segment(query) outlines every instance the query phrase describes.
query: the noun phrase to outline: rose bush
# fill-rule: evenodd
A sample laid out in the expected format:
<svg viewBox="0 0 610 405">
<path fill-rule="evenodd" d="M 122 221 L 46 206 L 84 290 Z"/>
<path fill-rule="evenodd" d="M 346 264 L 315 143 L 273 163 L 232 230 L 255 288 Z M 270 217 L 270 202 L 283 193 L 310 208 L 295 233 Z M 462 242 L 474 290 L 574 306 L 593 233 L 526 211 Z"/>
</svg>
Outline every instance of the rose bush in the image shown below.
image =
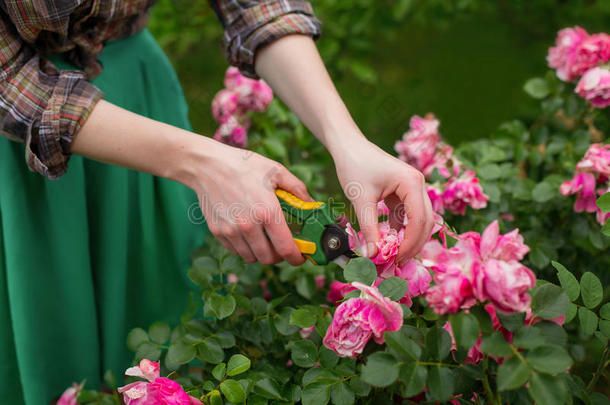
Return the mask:
<svg viewBox="0 0 610 405">
<path fill-rule="evenodd" d="M 408 129 L 396 145 L 397 156 L 424 172 L 436 214 L 435 232 L 419 254 L 404 264 L 396 261 L 406 222 L 396 228 L 383 201 L 378 204 L 381 237 L 375 257 L 351 259 L 344 269 L 334 264 L 315 266 L 308 262 L 301 266 L 246 264 L 213 240 L 196 252 L 188 277 L 201 289 L 191 297 L 184 315 L 172 326 L 159 323 L 130 331 L 127 344 L 135 353 L 135 365 L 124 373 L 131 379 L 119 388 L 111 372 L 104 379 L 111 392 L 94 392 L 77 385 L 67 389 L 59 403 L 196 404 L 273 404 L 298 403 L 322 405 L 407 403 L 502 404 L 607 404 L 610 324 L 608 238 L 610 151 L 604 139 L 610 128 L 605 72 L 608 59 L 606 34 L 590 34 L 577 27 L 561 31 L 547 58 L 553 72 L 525 83 L 525 91 L 542 102 L 539 117 L 532 123 L 504 122 L 491 137 L 454 148 L 442 142 L 439 119 L 431 115 L 413 117 Z M 243 80 L 235 70 L 228 70 L 224 89 L 214 98 L 213 113 L 221 126 L 217 139 L 264 153 L 286 165 L 322 199 L 328 200 L 348 233 L 351 249 L 366 257 L 362 236 L 343 197 L 325 192 L 329 156 L 296 118 L 260 82 Z M 230 131 L 221 128 L 233 120 L 238 123 Z"/>
</svg>

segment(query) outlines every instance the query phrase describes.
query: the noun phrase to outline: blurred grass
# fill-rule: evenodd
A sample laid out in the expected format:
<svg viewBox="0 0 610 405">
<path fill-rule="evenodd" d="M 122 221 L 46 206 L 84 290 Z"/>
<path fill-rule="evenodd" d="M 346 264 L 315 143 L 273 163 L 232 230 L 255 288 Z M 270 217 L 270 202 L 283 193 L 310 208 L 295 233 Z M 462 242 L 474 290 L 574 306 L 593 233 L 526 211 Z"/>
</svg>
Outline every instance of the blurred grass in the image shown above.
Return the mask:
<svg viewBox="0 0 610 405">
<path fill-rule="evenodd" d="M 610 14 L 599 16 L 594 7 L 573 7 L 564 11 L 555 7 L 555 0 L 544 0 L 548 5 L 549 18 L 545 18 L 545 6 L 538 6 L 536 13 L 509 13 L 498 7 L 422 24 L 408 19 L 388 36 L 382 33 L 385 27 L 380 27 L 371 50 L 354 58 L 371 66 L 378 79 L 375 85 L 366 84 L 350 73 L 337 76 L 336 85 L 357 122 L 370 139 L 389 151 L 408 127 L 410 115 L 434 112 L 441 120 L 441 130 L 446 139 L 453 144 L 486 136 L 503 121 L 515 118 L 527 119 L 536 114 L 538 105 L 522 91 L 523 83 L 530 77 L 543 75 L 546 71 L 546 51 L 554 41 L 556 31 L 564 26 L 579 23 L 592 31 L 603 30 Z M 220 46 L 222 30 L 209 6 L 202 2 L 196 6 L 181 2 L 171 3 L 165 0 L 165 6 L 154 9 L 150 30 L 159 37 L 179 75 L 190 107 L 190 117 L 196 132 L 211 136 L 217 128 L 210 112 L 210 104 L 215 93 L 222 88 L 222 79 L 227 65 Z M 325 25 L 332 24 L 321 16 Z"/>
</svg>

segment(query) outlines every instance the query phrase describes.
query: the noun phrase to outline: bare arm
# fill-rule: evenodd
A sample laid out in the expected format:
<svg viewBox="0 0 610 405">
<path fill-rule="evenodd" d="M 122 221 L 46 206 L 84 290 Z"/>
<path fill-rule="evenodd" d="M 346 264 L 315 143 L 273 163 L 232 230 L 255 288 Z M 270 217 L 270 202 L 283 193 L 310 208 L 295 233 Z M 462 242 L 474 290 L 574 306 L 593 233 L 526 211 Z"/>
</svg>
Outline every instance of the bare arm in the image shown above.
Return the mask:
<svg viewBox="0 0 610 405">
<path fill-rule="evenodd" d="M 379 236 L 376 206 L 378 201 L 385 199 L 393 215 L 394 225 L 402 221 L 402 216 L 406 213 L 409 223 L 405 231 L 405 240 L 400 248 L 400 256 L 403 260 L 417 254 L 429 237 L 433 224 L 433 211 L 424 186 L 424 178 L 420 172 L 403 162 L 389 155 L 366 139 L 353 120 L 330 79 L 312 39 L 302 35 L 288 35 L 258 51 L 255 64 L 256 72 L 270 84 L 273 89 L 327 148 L 333 157 L 339 178 L 345 192 L 355 206 L 361 227 L 368 245 L 369 255 L 374 254 Z"/>
</svg>

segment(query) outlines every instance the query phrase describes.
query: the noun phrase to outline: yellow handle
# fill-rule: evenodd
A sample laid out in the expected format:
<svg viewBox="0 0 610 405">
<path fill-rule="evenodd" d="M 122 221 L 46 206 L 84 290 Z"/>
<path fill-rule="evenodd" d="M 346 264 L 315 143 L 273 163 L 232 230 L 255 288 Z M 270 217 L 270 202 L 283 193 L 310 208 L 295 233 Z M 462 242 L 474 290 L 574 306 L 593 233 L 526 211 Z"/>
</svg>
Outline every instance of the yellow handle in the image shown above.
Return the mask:
<svg viewBox="0 0 610 405">
<path fill-rule="evenodd" d="M 277 189 L 275 192 L 278 197 L 293 207 L 298 209 L 307 210 L 315 209 L 319 207 L 325 203 L 321 202 L 310 202 L 304 201 L 289 192 L 282 189 Z"/>
<path fill-rule="evenodd" d="M 295 242 L 301 253 L 306 254 L 313 254 L 315 253 L 317 248 L 315 243 L 308 241 L 296 238 L 292 238 Z"/>
</svg>

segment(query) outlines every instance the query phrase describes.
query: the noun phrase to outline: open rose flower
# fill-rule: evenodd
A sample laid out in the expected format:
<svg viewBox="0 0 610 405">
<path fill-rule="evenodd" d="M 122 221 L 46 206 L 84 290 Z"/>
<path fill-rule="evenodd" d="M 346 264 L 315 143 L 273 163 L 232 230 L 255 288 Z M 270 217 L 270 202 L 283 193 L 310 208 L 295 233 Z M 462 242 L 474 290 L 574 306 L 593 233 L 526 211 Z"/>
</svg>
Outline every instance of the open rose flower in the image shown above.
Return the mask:
<svg viewBox="0 0 610 405">
<path fill-rule="evenodd" d="M 489 299 L 497 310 L 506 313 L 522 312 L 530 308 L 531 298 L 527 291 L 534 287 L 536 282 L 535 276 L 531 270 L 517 261 L 505 261 L 490 259 L 485 262 L 477 273 L 476 278 L 474 293 L 478 300 L 483 301 Z"/>
<path fill-rule="evenodd" d="M 575 91 L 578 95 L 590 102 L 594 106 L 598 108 L 604 108 L 610 106 L 610 70 L 599 67 L 595 67 L 586 71 L 576 86 Z"/>
<path fill-rule="evenodd" d="M 470 170 L 466 170 L 462 175 L 450 179 L 445 186 L 445 190 L 442 196 L 445 209 L 455 214 L 464 215 L 467 206 L 477 209 L 486 208 L 489 197 L 484 193 L 479 181 L 474 172 Z"/>
<path fill-rule="evenodd" d="M 83 387 L 83 384 L 79 384 L 73 383 L 73 386 L 66 389 L 59 399 L 56 405 L 78 405 L 77 399 Z"/>
<path fill-rule="evenodd" d="M 246 116 L 241 116 L 233 115 L 228 118 L 228 120 L 220 125 L 215 134 L 214 139 L 230 145 L 243 148 L 247 146 L 247 130 L 249 123 Z"/>
<path fill-rule="evenodd" d="M 610 61 L 610 35 L 603 33 L 597 33 L 589 36 L 585 38 L 576 49 L 572 66 L 571 65 L 570 73 L 571 77 L 575 78 L 583 74 L 590 69 Z"/>
<path fill-rule="evenodd" d="M 238 96 L 233 90 L 223 89 L 216 94 L 212 102 L 212 112 L 215 120 L 219 123 L 226 123 L 230 117 L 238 113 L 239 107 Z"/>
<path fill-rule="evenodd" d="M 521 261 L 529 251 L 530 249 L 524 242 L 523 237 L 519 234 L 519 230 L 515 229 L 503 235 L 499 235 L 499 225 L 497 220 L 489 224 L 481 235 L 475 232 L 468 232 L 460 235 L 461 238 L 472 239 L 479 251 L 482 260 L 495 259 L 506 261 Z"/>
<path fill-rule="evenodd" d="M 331 323 L 323 340 L 324 345 L 342 357 L 350 357 L 354 358 L 361 353 L 371 337 L 380 344 L 384 342 L 383 335 L 384 331 L 396 331 L 403 325 L 402 310 L 400 305 L 383 296 L 375 287 L 368 286 L 354 281 L 353 286 L 362 291 L 361 298 L 351 298 L 341 304 L 336 310 Z"/>
<path fill-rule="evenodd" d="M 331 283 L 329 291 L 327 294 L 327 300 L 333 303 L 335 303 L 341 300 L 351 291 L 357 290 L 351 284 L 347 283 L 343 283 L 336 280 Z"/>
<path fill-rule="evenodd" d="M 596 201 L 597 196 L 595 192 L 596 181 L 594 174 L 587 172 L 577 172 L 572 180 L 566 181 L 560 186 L 560 193 L 565 196 L 576 194 L 577 198 L 574 205 L 574 212 L 595 212 L 597 208 Z"/>
<path fill-rule="evenodd" d="M 433 168 L 443 163 L 435 159 L 437 146 L 441 142 L 441 138 L 438 132 L 439 122 L 432 114 L 423 118 L 416 115 L 411 118 L 410 125 L 410 129 L 403 135 L 403 139 L 395 144 L 395 149 L 401 159 L 423 172 L 427 176 L 432 172 Z"/>
<path fill-rule="evenodd" d="M 411 297 L 416 297 L 422 295 L 428 291 L 432 278 L 432 277 L 428 269 L 421 260 L 413 258 L 397 269 L 396 276 L 401 278 L 407 281 L 408 289 L 408 295 Z"/>
<path fill-rule="evenodd" d="M 559 31 L 556 41 L 556 46 L 550 48 L 547 58 L 548 63 L 550 67 L 556 69 L 557 77 L 565 81 L 571 81 L 576 79 L 578 75 L 574 73 L 573 67 L 575 62 L 577 50 L 581 44 L 589 35 L 585 30 L 577 26 L 572 28 L 566 28 Z"/>
</svg>

